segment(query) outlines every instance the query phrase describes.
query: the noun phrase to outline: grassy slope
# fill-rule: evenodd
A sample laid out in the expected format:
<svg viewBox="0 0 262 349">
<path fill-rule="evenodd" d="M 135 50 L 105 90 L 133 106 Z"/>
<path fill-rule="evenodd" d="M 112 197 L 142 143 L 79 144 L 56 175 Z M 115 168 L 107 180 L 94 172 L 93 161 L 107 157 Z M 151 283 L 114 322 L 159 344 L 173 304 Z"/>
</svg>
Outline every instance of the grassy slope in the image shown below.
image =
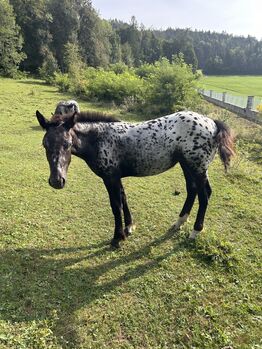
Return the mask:
<svg viewBox="0 0 262 349">
<path fill-rule="evenodd" d="M 262 97 L 262 76 L 204 76 L 199 83 L 199 87 L 209 90 L 212 90 L 220 92 L 226 91 L 231 94 L 236 95 L 242 95 L 246 96 L 250 95 Z"/>
<path fill-rule="evenodd" d="M 49 170 L 41 144 L 42 132 L 37 126 L 34 114 L 36 108 L 49 116 L 58 100 L 70 97 L 58 93 L 55 88 L 43 85 L 35 81 L 15 81 L 1 79 L 0 84 L 1 116 L 0 161 L 1 165 L 0 182 L 0 235 L 0 348 L 8 349 L 19 348 L 129 348 L 221 348 L 229 344 L 236 348 L 261 348 L 261 215 L 262 181 L 261 160 L 261 128 L 217 109 L 212 109 L 212 116 L 224 119 L 242 135 L 238 140 L 239 153 L 229 174 L 225 175 L 220 161 L 216 158 L 209 171 L 213 192 L 206 219 L 206 227 L 196 244 L 189 244 L 187 237 L 192 226 L 194 218 L 176 236 L 170 229 L 182 206 L 185 195 L 184 180 L 179 166 L 159 176 L 141 179 L 129 178 L 124 181 L 131 209 L 138 227 L 136 232 L 125 243 L 120 251 L 111 251 L 107 244 L 113 233 L 113 220 L 106 192 L 100 179 L 93 174 L 80 159 L 74 158 L 69 170 L 67 187 L 63 190 L 55 191 L 46 184 Z M 82 109 L 90 107 L 87 103 L 80 101 Z M 177 196 L 173 195 L 176 190 L 182 193 Z M 191 215 L 195 216 L 196 208 Z"/>
</svg>

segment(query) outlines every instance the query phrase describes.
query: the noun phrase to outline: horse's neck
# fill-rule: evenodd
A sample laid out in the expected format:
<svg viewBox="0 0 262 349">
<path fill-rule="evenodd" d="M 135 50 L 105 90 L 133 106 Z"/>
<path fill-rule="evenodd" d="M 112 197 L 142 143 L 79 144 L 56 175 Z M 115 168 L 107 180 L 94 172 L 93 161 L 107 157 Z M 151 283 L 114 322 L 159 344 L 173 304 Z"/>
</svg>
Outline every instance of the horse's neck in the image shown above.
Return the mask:
<svg viewBox="0 0 262 349">
<path fill-rule="evenodd" d="M 100 130 L 101 126 L 96 124 L 84 123 L 79 123 L 74 126 L 73 131 L 73 139 L 74 139 L 73 143 L 74 147 L 73 154 L 77 156 L 81 156 L 84 152 L 86 154 L 91 151 L 92 153 L 93 148 L 96 143 L 97 136 Z"/>
<path fill-rule="evenodd" d="M 76 133 L 81 136 L 86 136 L 90 131 L 91 130 L 94 128 L 94 124 L 88 123 L 79 123 L 79 122 L 75 124 L 73 130 Z"/>
</svg>

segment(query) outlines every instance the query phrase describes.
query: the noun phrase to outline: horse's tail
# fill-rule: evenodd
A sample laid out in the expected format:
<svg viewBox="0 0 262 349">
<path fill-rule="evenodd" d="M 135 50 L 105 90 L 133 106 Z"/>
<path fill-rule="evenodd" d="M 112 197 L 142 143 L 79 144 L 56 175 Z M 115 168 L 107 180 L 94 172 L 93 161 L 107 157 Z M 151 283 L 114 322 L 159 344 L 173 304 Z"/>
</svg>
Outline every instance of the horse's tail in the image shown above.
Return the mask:
<svg viewBox="0 0 262 349">
<path fill-rule="evenodd" d="M 214 120 L 216 124 L 218 131 L 216 136 L 216 140 L 218 144 L 218 152 L 221 159 L 224 165 L 225 170 L 226 172 L 229 165 L 230 165 L 230 161 L 233 156 L 235 155 L 234 146 L 234 136 L 232 132 L 228 126 L 223 122 L 218 120 Z"/>
</svg>

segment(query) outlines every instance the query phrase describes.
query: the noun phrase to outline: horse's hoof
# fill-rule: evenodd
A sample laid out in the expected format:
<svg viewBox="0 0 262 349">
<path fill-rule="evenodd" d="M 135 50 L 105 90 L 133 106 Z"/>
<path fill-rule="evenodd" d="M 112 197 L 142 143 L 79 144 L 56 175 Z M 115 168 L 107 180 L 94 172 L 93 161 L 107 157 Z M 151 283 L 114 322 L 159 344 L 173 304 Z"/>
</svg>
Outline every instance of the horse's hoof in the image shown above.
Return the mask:
<svg viewBox="0 0 262 349">
<path fill-rule="evenodd" d="M 116 249 L 119 249 L 120 247 L 120 240 L 118 239 L 112 239 L 110 244 L 111 246 L 112 247 Z"/>
<path fill-rule="evenodd" d="M 177 231 L 181 230 L 180 229 L 180 225 L 177 225 L 176 223 L 172 226 L 172 230 Z"/>
<path fill-rule="evenodd" d="M 132 234 L 135 230 L 136 229 L 136 225 L 135 224 L 131 224 L 127 226 L 126 225 L 124 232 L 126 236 L 128 236 Z"/>
<path fill-rule="evenodd" d="M 189 236 L 189 239 L 192 241 L 194 241 L 199 234 L 200 232 L 201 231 L 193 230 Z"/>
<path fill-rule="evenodd" d="M 173 229 L 176 231 L 178 231 L 183 224 L 188 220 L 188 216 L 190 215 L 186 214 L 183 216 L 178 218 L 178 219 L 174 225 L 173 224 Z"/>
</svg>

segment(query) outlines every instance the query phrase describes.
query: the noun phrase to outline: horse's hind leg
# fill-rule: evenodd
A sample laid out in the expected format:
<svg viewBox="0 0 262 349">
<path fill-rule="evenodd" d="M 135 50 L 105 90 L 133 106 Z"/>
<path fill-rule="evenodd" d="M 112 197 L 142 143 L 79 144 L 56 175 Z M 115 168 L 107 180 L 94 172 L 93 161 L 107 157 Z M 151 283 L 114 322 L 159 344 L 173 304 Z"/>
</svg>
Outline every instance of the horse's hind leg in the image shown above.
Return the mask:
<svg viewBox="0 0 262 349">
<path fill-rule="evenodd" d="M 187 196 L 183 207 L 179 215 L 178 219 L 174 225 L 174 229 L 176 230 L 180 229 L 181 225 L 183 225 L 187 220 L 193 206 L 196 196 L 197 192 L 195 179 L 189 167 L 185 164 L 181 164 L 182 170 L 183 170 L 186 182 Z"/>
<path fill-rule="evenodd" d="M 127 236 L 131 234 L 135 229 L 135 225 L 133 223 L 132 216 L 129 209 L 127 201 L 126 196 L 122 183 L 121 184 L 121 194 L 122 206 L 124 215 L 124 219 L 125 227 L 124 232 Z"/>
<path fill-rule="evenodd" d="M 212 190 L 211 189 L 207 176 L 206 172 L 205 174 L 197 177 L 197 183 L 199 207 L 197 214 L 196 220 L 194 226 L 194 228 L 190 236 L 191 239 L 195 239 L 198 234 L 200 233 L 203 228 L 205 215 L 208 204 L 208 201 L 211 195 Z"/>
</svg>

